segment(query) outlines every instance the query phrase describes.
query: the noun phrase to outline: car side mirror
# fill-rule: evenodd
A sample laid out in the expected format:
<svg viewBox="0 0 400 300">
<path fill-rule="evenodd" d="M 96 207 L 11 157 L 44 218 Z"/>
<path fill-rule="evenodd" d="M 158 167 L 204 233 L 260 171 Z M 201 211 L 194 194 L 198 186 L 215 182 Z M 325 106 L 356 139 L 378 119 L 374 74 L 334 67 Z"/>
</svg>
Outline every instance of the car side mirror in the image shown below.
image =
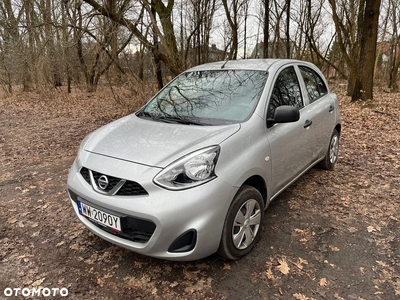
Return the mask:
<svg viewBox="0 0 400 300">
<path fill-rule="evenodd" d="M 298 108 L 293 106 L 291 106 L 284 105 L 276 108 L 274 114 L 273 118 L 268 118 L 267 121 L 267 127 L 271 127 L 276 123 L 286 123 L 295 122 L 299 120 L 300 118 L 300 113 Z"/>
</svg>

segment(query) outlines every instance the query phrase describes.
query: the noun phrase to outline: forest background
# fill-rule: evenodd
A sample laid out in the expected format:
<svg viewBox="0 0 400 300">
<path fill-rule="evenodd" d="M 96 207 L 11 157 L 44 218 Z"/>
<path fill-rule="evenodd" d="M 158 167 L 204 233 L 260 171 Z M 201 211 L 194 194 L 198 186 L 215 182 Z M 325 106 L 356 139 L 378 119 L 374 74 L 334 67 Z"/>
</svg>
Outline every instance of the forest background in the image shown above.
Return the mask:
<svg viewBox="0 0 400 300">
<path fill-rule="evenodd" d="M 258 58 L 290 58 L 311 61 L 324 71 L 326 78 L 342 80 L 347 87 L 347 93 L 353 100 L 373 98 L 373 79 L 380 78 L 374 83 L 389 92 L 396 92 L 398 88 L 397 78 L 400 61 L 399 35 L 400 6 L 397 0 L 311 0 L 303 1 L 281 0 L 108 0 L 5 0 L 0 2 L 0 86 L 8 95 L 18 91 L 37 91 L 42 93 L 54 88 L 65 87 L 69 94 L 73 88 L 93 92 L 100 86 L 110 88 L 117 100 L 124 105 L 130 106 L 139 99 L 143 101 L 173 77 L 188 68 L 203 63 L 220 60 Z M 127 93 L 116 95 L 116 88 Z"/>
</svg>

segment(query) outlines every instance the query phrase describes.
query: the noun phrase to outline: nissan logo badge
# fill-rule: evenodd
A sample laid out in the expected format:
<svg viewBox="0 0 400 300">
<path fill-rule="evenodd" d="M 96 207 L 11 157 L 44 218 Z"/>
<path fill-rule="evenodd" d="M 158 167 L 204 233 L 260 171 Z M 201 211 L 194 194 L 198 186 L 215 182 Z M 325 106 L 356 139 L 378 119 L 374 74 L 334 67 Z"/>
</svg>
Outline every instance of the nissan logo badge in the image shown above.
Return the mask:
<svg viewBox="0 0 400 300">
<path fill-rule="evenodd" d="M 109 181 L 107 177 L 108 176 L 102 175 L 98 180 L 98 185 L 101 190 L 105 190 L 107 187 L 109 183 Z"/>
</svg>

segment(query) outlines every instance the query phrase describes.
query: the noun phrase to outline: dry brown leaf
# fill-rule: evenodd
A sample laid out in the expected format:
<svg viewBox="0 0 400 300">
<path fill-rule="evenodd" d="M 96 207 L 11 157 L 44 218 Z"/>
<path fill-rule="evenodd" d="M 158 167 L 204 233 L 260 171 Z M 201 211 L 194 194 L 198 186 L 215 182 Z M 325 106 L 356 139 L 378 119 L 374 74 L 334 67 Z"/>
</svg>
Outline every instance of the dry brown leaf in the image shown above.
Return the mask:
<svg viewBox="0 0 400 300">
<path fill-rule="evenodd" d="M 327 285 L 327 281 L 326 278 L 321 278 L 319 282 L 319 285 L 325 287 Z"/>
<path fill-rule="evenodd" d="M 184 276 L 189 279 L 196 279 L 198 278 L 197 273 L 199 273 L 199 271 L 191 271 L 186 268 L 184 268 L 183 271 Z"/>
<path fill-rule="evenodd" d="M 386 268 L 388 267 L 388 265 L 382 261 L 376 261 L 379 266 Z"/>
<path fill-rule="evenodd" d="M 277 267 L 280 272 L 285 275 L 289 274 L 290 270 L 290 269 L 286 260 L 283 258 L 278 260 L 280 264 L 279 265 L 278 267 Z"/>
<path fill-rule="evenodd" d="M 306 232 L 306 230 L 298 229 L 300 228 L 295 228 L 294 231 L 298 233 L 305 234 Z"/>
<path fill-rule="evenodd" d="M 294 295 L 293 293 L 293 297 L 298 300 L 315 300 L 314 298 L 305 296 L 305 295 L 299 293 L 295 293 Z"/>
<path fill-rule="evenodd" d="M 354 233 L 358 231 L 358 229 L 354 227 L 349 227 L 348 230 L 350 233 Z"/>
<path fill-rule="evenodd" d="M 294 262 L 293 264 L 298 268 L 301 270 L 303 269 L 303 265 L 306 264 L 308 264 L 307 260 L 303 259 L 299 257 L 298 260 L 298 262 Z"/>
<path fill-rule="evenodd" d="M 339 252 L 341 250 L 335 246 L 329 246 L 330 249 L 335 252 Z"/>
<path fill-rule="evenodd" d="M 69 248 L 73 250 L 78 250 L 79 249 L 79 245 L 76 243 L 74 244 L 72 244 Z"/>
<path fill-rule="evenodd" d="M 15 218 L 11 218 L 13 219 L 8 219 L 7 222 L 11 224 L 13 224 L 17 222 L 19 220 Z"/>
<path fill-rule="evenodd" d="M 271 268 L 268 268 L 268 271 L 267 269 L 266 274 L 267 278 L 271 280 L 275 278 L 272 272 Z"/>
<path fill-rule="evenodd" d="M 39 279 L 32 283 L 32 286 L 35 287 L 39 286 L 44 282 L 45 278 L 44 276 L 43 278 Z"/>
</svg>

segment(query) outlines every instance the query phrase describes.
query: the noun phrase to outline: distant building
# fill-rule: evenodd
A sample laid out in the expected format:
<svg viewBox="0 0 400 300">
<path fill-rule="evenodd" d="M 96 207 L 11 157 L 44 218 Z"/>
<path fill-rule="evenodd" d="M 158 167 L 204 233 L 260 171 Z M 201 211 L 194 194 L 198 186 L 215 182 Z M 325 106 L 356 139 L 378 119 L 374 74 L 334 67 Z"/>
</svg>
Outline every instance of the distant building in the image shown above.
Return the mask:
<svg viewBox="0 0 400 300">
<path fill-rule="evenodd" d="M 188 51 L 187 60 L 187 64 L 191 66 L 198 65 L 203 63 L 220 61 L 225 60 L 226 56 L 226 55 L 225 51 L 218 49 L 215 44 L 212 44 L 211 47 L 206 45 L 202 45 L 191 48 Z"/>
<path fill-rule="evenodd" d="M 377 46 L 378 66 L 385 67 L 387 67 L 390 63 L 390 61 L 394 59 L 394 57 L 399 55 L 400 51 L 400 49 L 399 45 L 394 46 L 392 42 L 384 41 L 386 42 L 379 42 L 378 41 Z"/>
<path fill-rule="evenodd" d="M 287 58 L 287 56 L 286 41 L 285 41 L 281 39 L 282 40 L 280 40 L 276 42 L 272 42 L 268 44 L 268 58 Z M 256 44 L 251 54 L 250 58 L 263 58 L 264 44 L 264 42 L 259 42 L 261 43 Z M 294 47 L 294 43 L 290 41 L 290 57 L 293 57 Z"/>
</svg>

